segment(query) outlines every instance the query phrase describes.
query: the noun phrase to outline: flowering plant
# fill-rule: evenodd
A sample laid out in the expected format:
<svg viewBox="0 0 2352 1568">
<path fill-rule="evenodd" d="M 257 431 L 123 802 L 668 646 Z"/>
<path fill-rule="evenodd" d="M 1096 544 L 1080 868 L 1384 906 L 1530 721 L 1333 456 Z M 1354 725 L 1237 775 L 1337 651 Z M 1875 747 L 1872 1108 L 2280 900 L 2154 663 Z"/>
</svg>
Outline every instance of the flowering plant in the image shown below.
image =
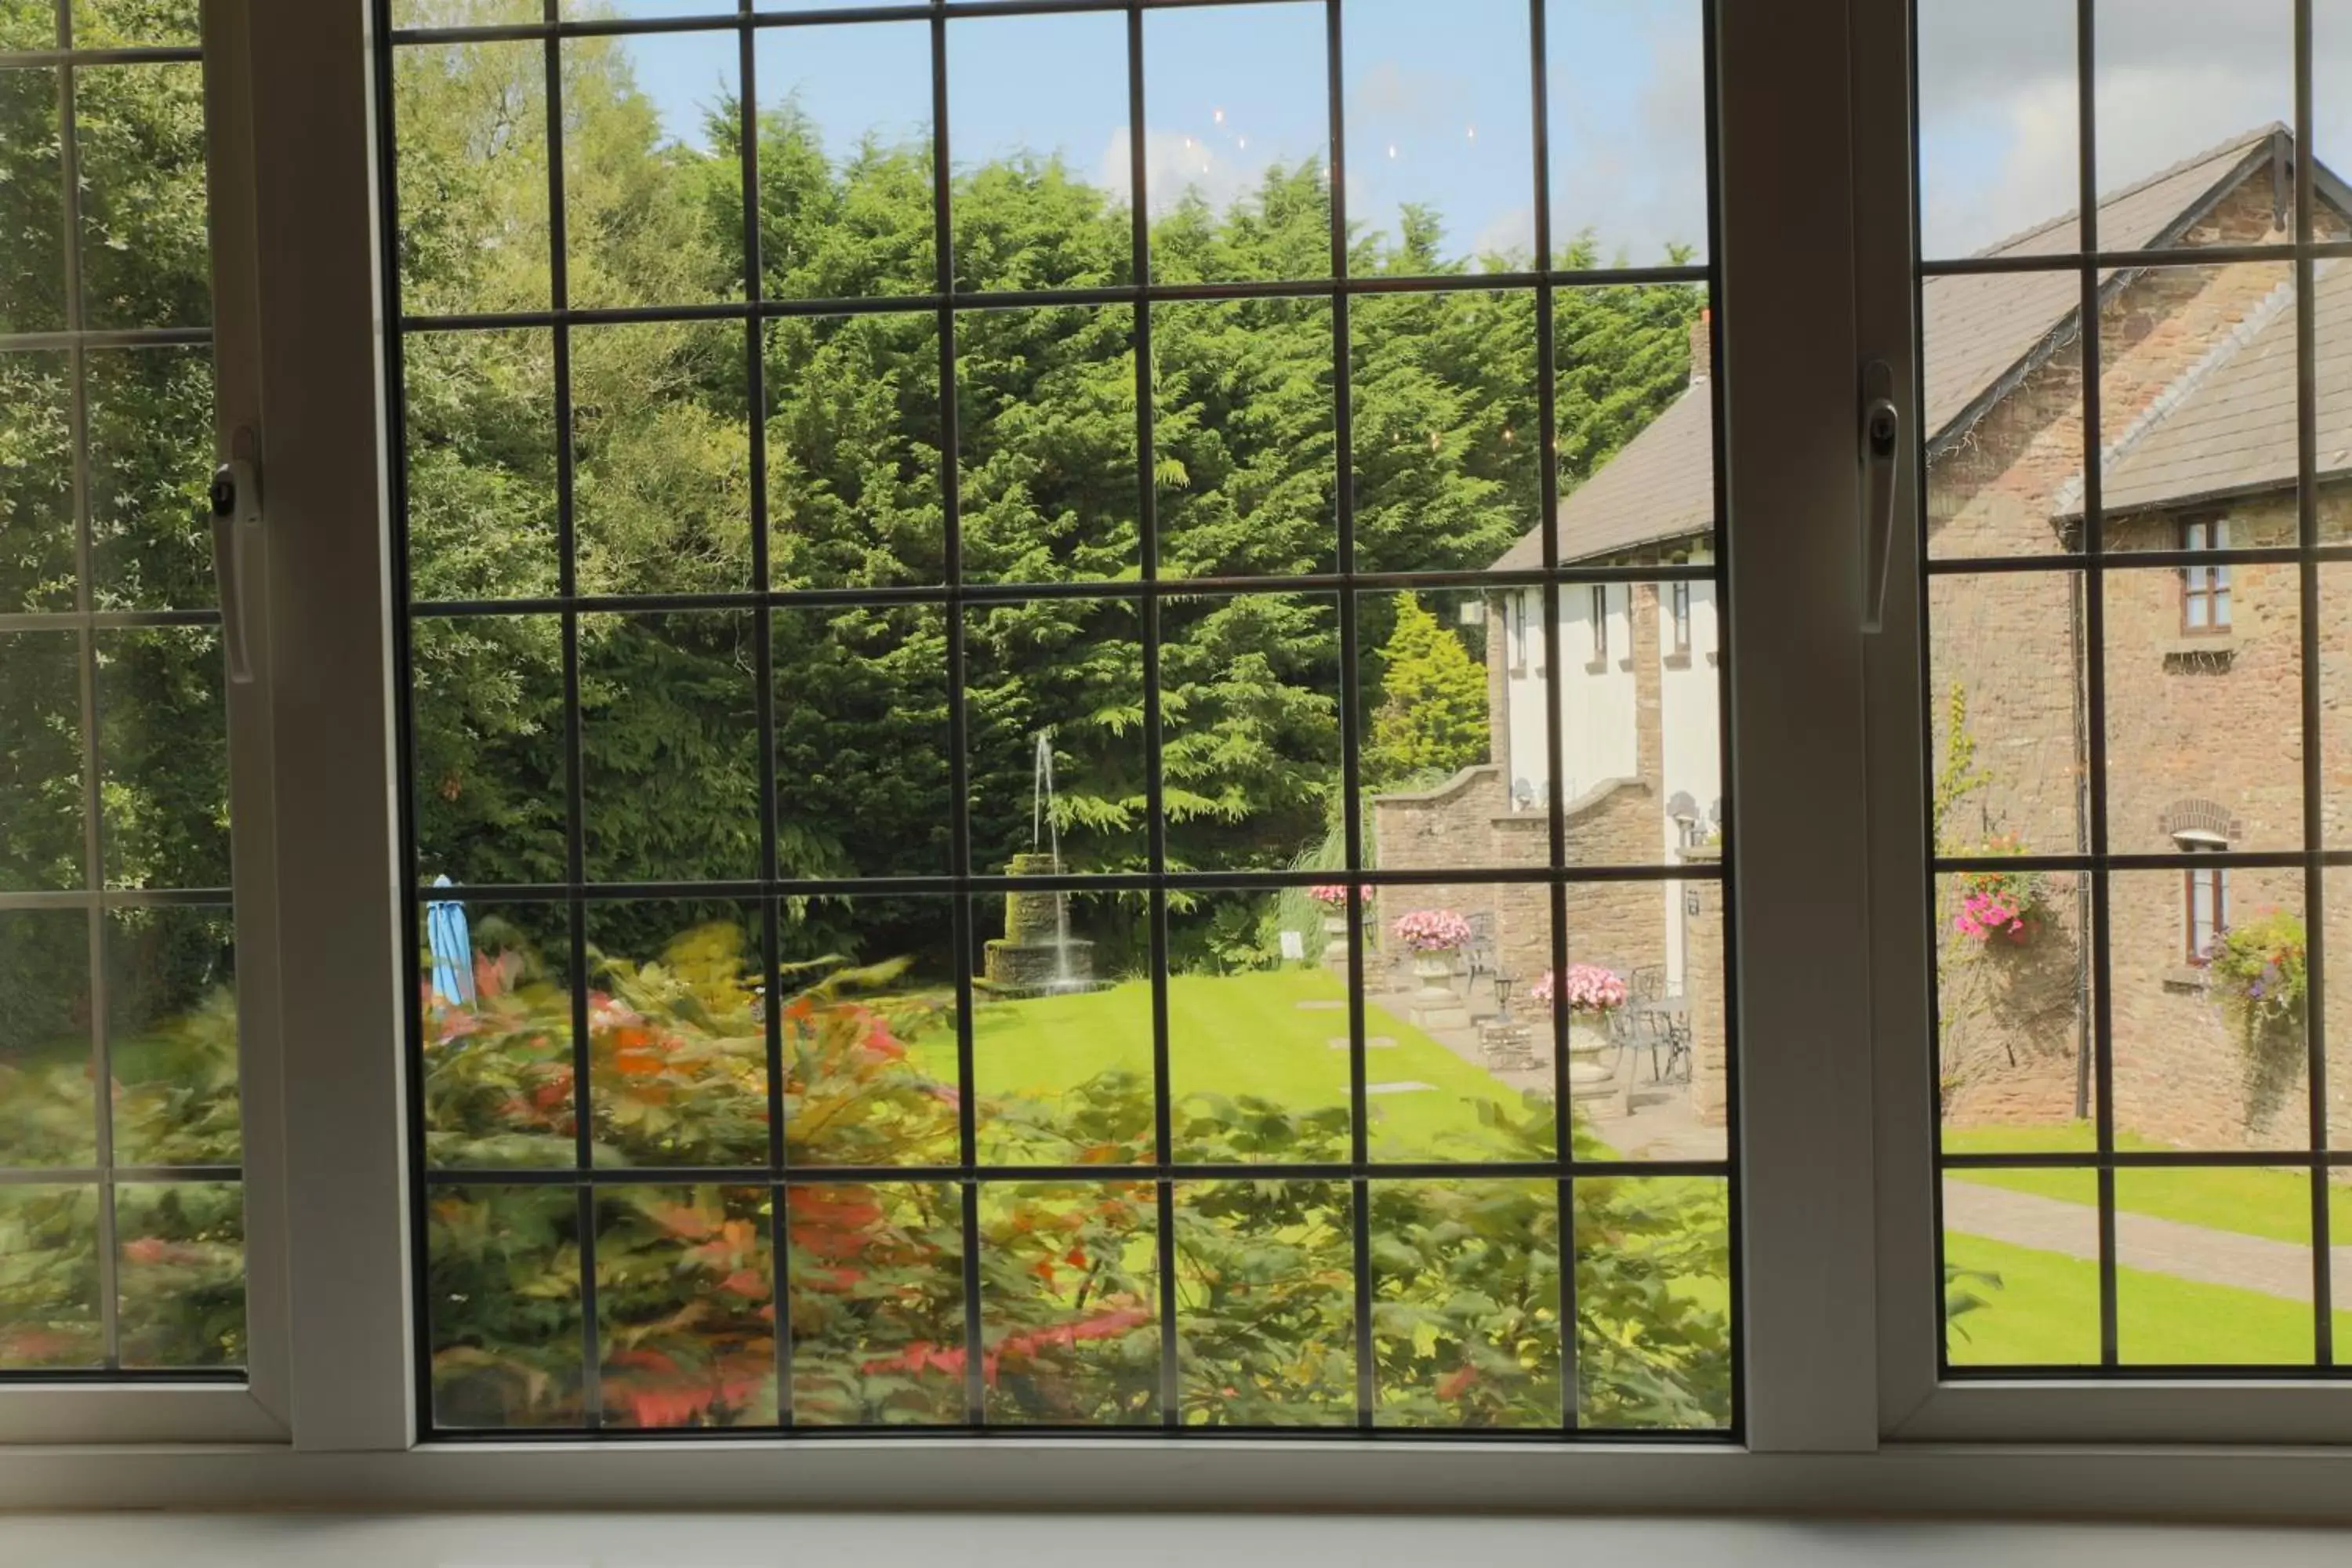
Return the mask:
<svg viewBox="0 0 2352 1568">
<path fill-rule="evenodd" d="M 1411 911 L 1394 921 L 1391 931 L 1398 941 L 1416 952 L 1435 953 L 1457 949 L 1468 942 L 1472 934 L 1468 921 L 1455 910 L 1439 909 Z"/>
<path fill-rule="evenodd" d="M 1311 887 L 1307 889 L 1308 898 L 1327 907 L 1337 908 L 1344 906 L 1347 900 L 1347 889 L 1344 885 L 1327 884 Z M 1375 890 L 1369 885 L 1360 889 L 1363 901 L 1370 902 Z"/>
<path fill-rule="evenodd" d="M 2304 920 L 2292 912 L 2273 910 L 2225 931 L 2210 951 L 2207 964 L 2225 1007 L 2237 1016 L 2249 1040 L 2269 1027 L 2300 1018 L 2307 989 L 2307 941 Z"/>
<path fill-rule="evenodd" d="M 1629 989 L 1623 979 L 1602 966 L 1574 963 L 1568 972 L 1566 990 L 1570 1012 L 1604 1015 L 1622 1005 L 1628 1000 Z M 1537 1002 L 1552 1004 L 1558 993 L 1553 972 L 1546 971 L 1530 988 L 1530 996 Z"/>
<path fill-rule="evenodd" d="M 1958 933 L 1988 945 L 1998 939 L 2020 945 L 2027 942 L 2044 916 L 2042 886 L 2036 874 L 2021 870 L 1980 870 L 1957 874 L 1953 888 L 1958 905 L 1952 922 Z M 1997 839 L 1984 846 L 1981 854 L 2012 855 L 2023 852 L 2016 838 Z"/>
</svg>

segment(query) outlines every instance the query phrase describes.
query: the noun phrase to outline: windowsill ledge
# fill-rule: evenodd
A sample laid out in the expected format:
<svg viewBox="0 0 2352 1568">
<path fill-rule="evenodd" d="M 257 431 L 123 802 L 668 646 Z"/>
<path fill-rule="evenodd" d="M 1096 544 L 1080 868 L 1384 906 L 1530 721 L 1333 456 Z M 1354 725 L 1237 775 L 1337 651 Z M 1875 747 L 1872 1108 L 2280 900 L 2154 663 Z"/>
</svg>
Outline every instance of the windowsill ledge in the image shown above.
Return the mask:
<svg viewBox="0 0 2352 1568">
<path fill-rule="evenodd" d="M 2240 650 L 2242 642 L 2235 632 L 2180 636 L 2164 641 L 2159 647 L 2166 668 L 2175 670 L 2229 667 Z"/>
<path fill-rule="evenodd" d="M 2204 994 L 2210 986 L 2210 970 L 2189 964 L 2177 964 L 2168 967 L 2159 975 L 2162 987 L 2168 992 Z"/>
<path fill-rule="evenodd" d="M 1684 670 L 1690 668 L 1693 662 L 1691 655 L 1687 651 L 1665 655 L 1663 658 L 1662 663 L 1664 668 L 1668 669 Z"/>
<path fill-rule="evenodd" d="M 1610 663 L 1604 658 L 1587 660 L 1583 668 L 1589 675 L 1601 675 L 1608 672 Z"/>
</svg>

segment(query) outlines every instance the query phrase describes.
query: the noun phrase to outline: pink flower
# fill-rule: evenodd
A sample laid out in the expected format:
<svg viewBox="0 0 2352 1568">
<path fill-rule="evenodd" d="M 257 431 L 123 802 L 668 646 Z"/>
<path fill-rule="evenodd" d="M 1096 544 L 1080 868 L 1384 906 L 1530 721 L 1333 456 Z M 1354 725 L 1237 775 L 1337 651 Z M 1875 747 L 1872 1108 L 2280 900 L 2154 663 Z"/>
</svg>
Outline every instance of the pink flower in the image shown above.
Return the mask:
<svg viewBox="0 0 2352 1568">
<path fill-rule="evenodd" d="M 1395 920 L 1391 930 L 1395 938 L 1405 946 L 1420 952 L 1440 952 L 1456 950 L 1468 942 L 1472 934 L 1469 923 L 1462 915 L 1451 910 L 1436 909 L 1412 911 Z"/>
<path fill-rule="evenodd" d="M 1347 900 L 1347 889 L 1343 885 L 1327 884 L 1311 887 L 1307 890 L 1310 899 L 1328 907 L 1343 907 Z M 1374 888 L 1364 886 L 1360 889 L 1363 901 L 1370 902 L 1374 895 Z"/>
<path fill-rule="evenodd" d="M 1568 972 L 1567 1000 L 1571 1013 L 1605 1014 L 1623 1005 L 1631 993 L 1624 980 L 1602 966 L 1574 963 Z M 1530 998 L 1538 1003 L 1553 1003 L 1558 992 L 1553 973 L 1548 970 L 1529 988 Z"/>
</svg>

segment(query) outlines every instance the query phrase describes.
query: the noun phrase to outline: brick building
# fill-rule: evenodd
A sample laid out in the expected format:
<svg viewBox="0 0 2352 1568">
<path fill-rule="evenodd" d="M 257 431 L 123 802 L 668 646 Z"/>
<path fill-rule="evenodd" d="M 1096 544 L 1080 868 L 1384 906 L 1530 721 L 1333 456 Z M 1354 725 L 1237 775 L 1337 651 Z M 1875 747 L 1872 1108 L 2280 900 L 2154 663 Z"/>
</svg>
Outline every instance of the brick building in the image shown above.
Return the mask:
<svg viewBox="0 0 2352 1568">
<path fill-rule="evenodd" d="M 2296 850 L 2304 846 L 2302 583 L 2294 562 L 2199 567 L 2181 553 L 2294 543 L 2298 519 L 2296 319 L 2291 263 L 2194 254 L 2287 237 L 2297 159 L 2288 132 L 2271 126 L 2106 197 L 2098 224 L 2103 249 L 2180 249 L 2182 264 L 2112 273 L 2098 310 L 2104 542 L 2109 552 L 2176 552 L 2164 565 L 2107 573 L 2096 608 L 2080 573 L 1960 570 L 1929 579 L 1930 767 L 1946 786 L 1937 835 L 1947 854 L 2091 850 L 2089 634 L 2103 622 L 2109 851 Z M 1634 584 L 1563 589 L 1549 638 L 1538 590 L 1496 594 L 1486 615 L 1491 757 L 1429 793 L 1374 801 L 1373 847 L 1383 868 L 1545 864 L 1551 790 L 1563 796 L 1570 863 L 1682 864 L 1709 857 L 1721 819 L 1720 687 L 1711 584 Z M 1946 561 L 2057 557 L 2081 550 L 2085 479 L 2079 273 L 2061 270 L 1933 278 L 1922 296 L 1929 555 Z M 2254 1047 L 2227 1023 L 2199 958 L 2228 923 L 2305 908 L 2298 869 L 2115 873 L 2106 932 L 2117 1127 L 2140 1137 L 2198 1149 L 2282 1147 L 2307 1139 L 2307 1076 L 2299 1043 L 2273 1032 Z M 1975 942 L 1938 912 L 1941 1079 L 1949 1123 L 2063 1123 L 2092 1103 L 2090 1021 L 2096 983 L 2086 878 L 2033 878 L 2041 918 L 2026 942 Z M 1559 507 L 1560 560 L 1630 565 L 1708 559 L 1717 509 L 1710 334 L 1701 321 L 1688 391 Z M 1701 1110 L 1719 1115 L 1724 1053 L 1720 899 L 1713 882 L 1672 880 L 1575 888 L 1567 911 L 1571 956 L 1624 970 L 1656 965 L 1690 1005 Z M 2315 276 L 2322 537 L 2352 538 L 2351 263 L 2322 263 Z M 2323 569 L 2316 644 L 2322 662 L 2322 820 L 2331 847 L 2347 830 L 2336 792 L 2352 774 L 2336 698 L 2352 650 L 2352 563 Z M 1549 906 L 1538 889 L 1445 889 L 1455 908 L 1491 913 L 1503 971 L 1531 977 L 1549 966 Z M 2352 1133 L 2352 1002 L 2330 1006 L 2330 1122 Z M 2063 258 L 2076 240 L 2072 214 L 1992 247 L 1990 256 Z M 2322 224 L 2344 236 L 2352 194 L 2319 168 Z M 1556 658 L 1562 777 L 1550 777 L 1547 659 Z M 2337 896 L 2328 923 L 2336 952 L 2352 952 L 2352 899 Z M 1496 564 L 1540 564 L 1543 543 L 1532 533 Z"/>
</svg>

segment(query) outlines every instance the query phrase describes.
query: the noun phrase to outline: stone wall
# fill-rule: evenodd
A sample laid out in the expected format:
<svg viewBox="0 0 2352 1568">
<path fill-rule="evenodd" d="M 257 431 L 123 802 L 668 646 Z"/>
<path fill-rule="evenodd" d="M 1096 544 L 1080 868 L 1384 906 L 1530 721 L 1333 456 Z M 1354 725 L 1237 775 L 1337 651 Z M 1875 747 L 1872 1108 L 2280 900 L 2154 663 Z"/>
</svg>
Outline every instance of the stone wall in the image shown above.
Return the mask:
<svg viewBox="0 0 2352 1568">
<path fill-rule="evenodd" d="M 1692 1037 L 1691 1094 L 1702 1122 L 1709 1126 L 1723 1126 L 1728 1118 L 1728 1078 L 1727 993 L 1725 964 L 1723 884 L 1717 879 L 1695 879 L 1682 883 L 1691 939 L 1687 945 L 1685 968 L 1685 993 Z M 1718 847 L 1683 850 L 1682 861 L 1696 866 L 1718 867 L 1722 854 Z"/>
</svg>

